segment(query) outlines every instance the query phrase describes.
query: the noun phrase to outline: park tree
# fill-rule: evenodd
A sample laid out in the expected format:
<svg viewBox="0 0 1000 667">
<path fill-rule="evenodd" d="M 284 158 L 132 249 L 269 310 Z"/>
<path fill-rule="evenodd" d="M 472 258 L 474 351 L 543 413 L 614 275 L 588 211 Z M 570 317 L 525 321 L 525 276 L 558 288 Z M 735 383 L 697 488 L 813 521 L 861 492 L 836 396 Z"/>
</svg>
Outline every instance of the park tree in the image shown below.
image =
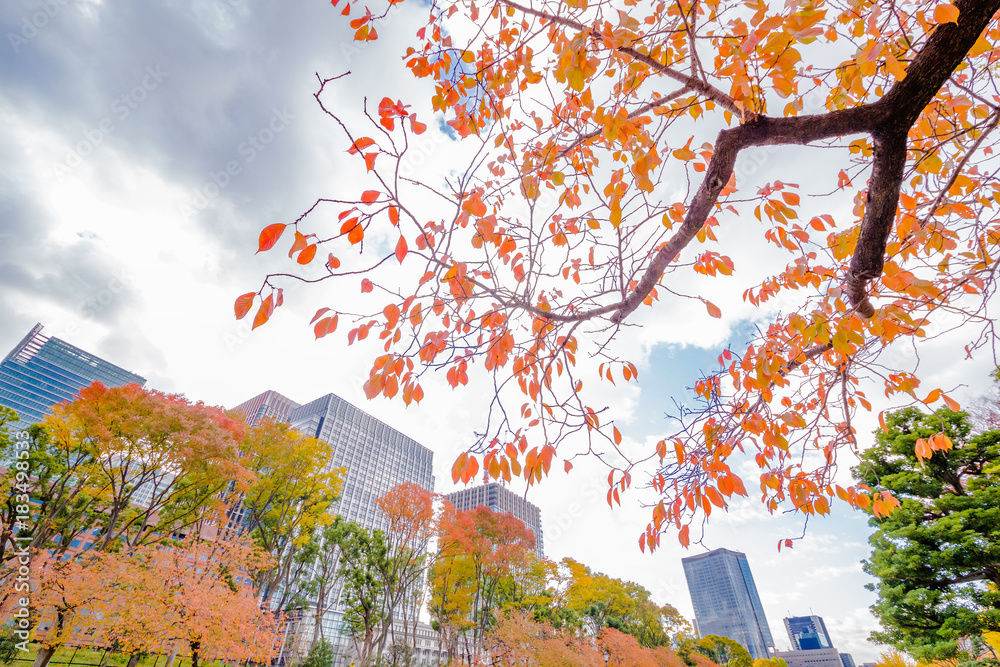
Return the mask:
<svg viewBox="0 0 1000 667">
<path fill-rule="evenodd" d="M 724 667 L 752 667 L 753 659 L 749 651 L 738 642 L 728 637 L 716 635 L 707 635 L 694 642 L 693 651 L 706 657 L 715 663 Z"/>
<path fill-rule="evenodd" d="M 144 545 L 125 555 L 127 566 L 113 583 L 122 609 L 112 620 L 114 630 L 108 634 L 121 643 L 133 642 L 137 619 L 141 619 L 144 634 L 155 638 L 153 645 L 133 645 L 148 652 L 178 641 L 185 646 L 193 667 L 206 658 L 267 663 L 274 655 L 284 625 L 282 616 L 277 616 L 259 604 L 258 590 L 253 584 L 259 573 L 273 566 L 272 557 L 244 536 L 233 533 L 220 535 L 211 541 L 193 535 L 170 545 Z"/>
<path fill-rule="evenodd" d="M 385 581 L 390 569 L 388 562 L 389 545 L 384 532 L 380 530 L 370 530 L 350 521 L 337 521 L 333 541 L 337 548 L 339 561 L 339 574 L 343 580 L 342 602 L 344 609 L 343 619 L 347 634 L 352 638 L 358 666 L 365 667 L 380 661 L 392 621 L 386 590 L 393 588 L 393 584 Z"/>
<path fill-rule="evenodd" d="M 605 663 L 596 646 L 586 639 L 577 636 L 568 630 L 555 628 L 546 622 L 533 620 L 526 612 L 511 611 L 501 614 L 485 639 L 485 650 L 490 655 L 491 664 L 504 667 L 599 667 Z"/>
<path fill-rule="evenodd" d="M 438 371 L 458 390 L 478 371 L 496 390 L 471 447 L 454 461 L 453 478 L 468 482 L 483 468 L 490 477 L 539 482 L 561 458 L 568 472 L 576 455 L 598 456 L 609 468 L 608 503 L 618 503 L 638 470 L 659 495 L 639 546 L 652 548 L 672 526 L 683 544 L 691 540 L 689 525 L 761 483 L 765 507 L 826 515 L 833 499 L 889 512 L 889 499 L 860 484 L 841 489 L 834 481 L 838 451 L 859 448 L 854 423 L 873 389 L 897 400 L 956 405 L 942 390 L 922 386 L 915 355 L 884 356 L 898 346 L 918 345 L 942 320 L 968 333 L 964 357 L 994 342 L 984 309 L 993 290 L 1000 221 L 994 214 L 1000 179 L 993 164 L 999 118 L 993 86 L 1000 0 L 809 1 L 785 3 L 762 0 L 568 0 L 508 0 L 434 3 L 408 44 L 375 45 L 383 19 L 400 0 L 340 3 L 368 57 L 396 45 L 407 69 L 426 82 L 426 98 L 399 100 L 390 88 L 360 125 L 348 119 L 338 77 L 320 78 L 316 100 L 346 136 L 343 146 L 366 174 L 364 184 L 305 203 L 302 214 L 263 229 L 258 250 L 281 248 L 299 265 L 321 265 L 306 281 L 337 286 L 316 294 L 315 335 L 324 338 L 340 327 L 350 345 L 368 339 L 376 350 L 365 392 L 410 403 L 422 400 L 428 371 Z M 702 402 L 680 427 L 640 454 L 624 448 L 613 402 L 594 384 L 638 381 L 625 327 L 674 314 L 695 323 L 685 305 L 701 303 L 710 317 L 720 317 L 722 297 L 741 294 L 768 322 L 745 348 L 720 350 L 720 369 L 693 386 Z M 441 180 L 417 179 L 405 166 L 429 124 L 441 121 L 450 154 L 469 157 Z M 273 274 L 235 302 L 236 316 L 262 326 L 283 302 L 282 288 L 297 277 Z M 739 169 L 755 152 L 782 160 L 764 184 Z M 759 469 L 759 479 L 746 480 L 728 463 L 734 454 L 747 453 Z M 787 165 L 809 159 L 810 174 Z"/>
<path fill-rule="evenodd" d="M 328 445 L 299 433 L 289 426 L 267 418 L 248 428 L 240 446 L 241 464 L 246 473 L 243 479 L 234 482 L 230 496 L 230 515 L 239 516 L 239 525 L 247 529 L 251 537 L 264 551 L 275 555 L 274 567 L 261 573 L 257 586 L 262 589 L 264 602 L 269 603 L 277 590 L 282 598 L 274 601 L 273 608 L 285 609 L 288 597 L 295 589 L 293 579 L 296 569 L 298 551 L 324 526 L 332 522 L 334 517 L 329 507 L 339 496 L 343 485 L 344 469 L 330 469 L 332 453 Z"/>
<path fill-rule="evenodd" d="M 438 534 L 439 512 L 434 508 L 439 496 L 411 482 L 407 482 L 396 486 L 376 500 L 379 512 L 385 522 L 385 534 L 388 545 L 387 570 L 383 579 L 388 585 L 385 592 L 390 616 L 400 620 L 403 628 L 403 638 L 395 637 L 395 622 L 390 627 L 389 638 L 391 645 L 415 645 L 419 611 L 424 595 L 427 571 L 430 561 L 429 548 L 431 541 Z"/>
<path fill-rule="evenodd" d="M 901 505 L 890 517 L 872 517 L 871 555 L 864 568 L 877 582 L 871 586 L 879 596 L 872 609 L 884 629 L 874 633 L 872 638 L 926 662 L 938 659 L 953 659 L 959 656 L 958 640 L 964 637 L 982 638 L 984 632 L 1000 630 L 1000 436 L 1000 430 L 973 433 L 967 413 L 941 409 L 929 414 L 912 407 L 888 414 L 886 421 L 887 431 L 876 431 L 874 445 L 863 453 L 854 475 L 877 491 L 890 491 Z"/>
<path fill-rule="evenodd" d="M 239 461 L 238 445 L 243 433 L 242 425 L 226 416 L 222 410 L 131 384 L 112 389 L 97 382 L 83 389 L 75 400 L 58 405 L 40 424 L 28 427 L 29 447 L 27 493 L 33 501 L 29 541 L 21 545 L 63 553 L 73 545 L 99 550 L 128 549 L 169 538 L 210 520 L 217 520 L 222 509 L 221 492 L 246 473 Z M 18 471 L 14 469 L 4 472 L 4 485 L 8 486 Z"/>
<path fill-rule="evenodd" d="M 495 512 L 483 506 L 465 512 L 446 506 L 438 538 L 438 552 L 431 573 L 431 593 L 430 612 L 439 630 L 442 645 L 447 647 L 449 658 L 459 658 L 471 663 L 479 657 L 482 641 L 496 620 L 496 614 L 510 603 L 517 603 L 530 588 L 528 581 L 535 581 L 531 566 L 536 558 L 534 536 L 521 521 L 508 514 Z"/>
<path fill-rule="evenodd" d="M 650 591 L 635 583 L 613 578 L 605 574 L 594 571 L 569 557 L 563 559 L 561 566 L 569 575 L 563 579 L 565 590 L 560 597 L 566 607 L 583 619 L 591 633 L 596 635 L 602 628 L 610 627 L 631 635 L 645 647 L 668 646 L 678 634 L 689 630 L 688 624 L 674 607 L 668 604 L 660 606 L 653 602 Z"/>
</svg>

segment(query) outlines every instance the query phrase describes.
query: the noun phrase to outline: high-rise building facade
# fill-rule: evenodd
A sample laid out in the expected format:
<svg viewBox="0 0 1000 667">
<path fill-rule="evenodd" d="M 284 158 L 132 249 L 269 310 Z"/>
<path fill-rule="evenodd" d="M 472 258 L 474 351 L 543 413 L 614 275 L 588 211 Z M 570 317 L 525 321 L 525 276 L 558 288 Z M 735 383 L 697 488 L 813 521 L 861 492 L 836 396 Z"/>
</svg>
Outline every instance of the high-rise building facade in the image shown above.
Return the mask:
<svg viewBox="0 0 1000 667">
<path fill-rule="evenodd" d="M 457 509 L 466 511 L 474 509 L 480 506 L 485 506 L 496 512 L 508 513 L 521 521 L 534 534 L 536 541 L 535 549 L 540 559 L 544 556 L 543 535 L 539 508 L 521 496 L 511 491 L 499 483 L 493 482 L 459 490 L 445 495 L 446 499 Z"/>
<path fill-rule="evenodd" d="M 777 652 L 776 656 L 786 661 L 788 667 L 855 667 L 851 654 L 839 652 L 833 645 L 832 639 L 822 618 L 815 615 L 796 617 L 788 617 L 783 620 L 792 648 L 789 652 Z"/>
<path fill-rule="evenodd" d="M 146 379 L 55 337 L 50 338 L 42 334 L 43 326 L 37 323 L 0 363 L 0 404 L 17 411 L 20 421 L 7 427 L 15 430 L 40 421 L 51 412 L 52 406 L 73 399 L 81 390 L 97 380 L 110 387 L 134 383 L 144 386 Z"/>
<path fill-rule="evenodd" d="M 289 422 L 292 411 L 302 406 L 274 390 L 268 390 L 233 408 L 244 415 L 248 424 L 252 426 L 265 417 L 270 417 L 280 424 Z"/>
<path fill-rule="evenodd" d="M 833 648 L 833 644 L 822 617 L 812 615 L 799 617 L 789 617 L 784 619 L 784 624 L 793 650 L 812 650 Z"/>
<path fill-rule="evenodd" d="M 695 613 L 699 636 L 718 635 L 735 640 L 747 649 L 754 659 L 769 657 L 774 646 L 773 640 L 745 554 L 727 549 L 717 549 L 710 552 L 682 559 L 683 566 Z"/>
<path fill-rule="evenodd" d="M 397 485 L 410 481 L 432 492 L 434 487 L 433 466 L 433 452 L 419 443 L 334 394 L 329 394 L 301 406 L 276 392 L 268 391 L 241 404 L 236 409 L 243 413 L 251 424 L 267 415 L 289 423 L 294 429 L 330 445 L 333 453 L 330 468 L 345 468 L 346 472 L 340 500 L 330 510 L 368 529 L 385 529 L 387 524 L 379 513 L 376 500 Z M 323 634 L 340 655 L 336 665 L 348 664 L 349 640 L 341 632 L 343 609 L 340 603 L 341 586 L 337 584 L 330 592 L 322 622 Z M 297 637 L 290 642 L 291 647 L 299 651 L 307 649 L 315 619 L 315 606 L 304 611 L 289 632 Z"/>
</svg>

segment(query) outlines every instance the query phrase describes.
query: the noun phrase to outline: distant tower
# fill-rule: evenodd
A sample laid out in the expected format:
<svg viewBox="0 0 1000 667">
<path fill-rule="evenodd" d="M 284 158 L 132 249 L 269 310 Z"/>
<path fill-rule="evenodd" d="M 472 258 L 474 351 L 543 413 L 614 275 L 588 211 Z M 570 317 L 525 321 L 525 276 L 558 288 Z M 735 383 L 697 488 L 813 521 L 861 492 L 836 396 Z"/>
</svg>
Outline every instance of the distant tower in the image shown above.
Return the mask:
<svg viewBox="0 0 1000 667">
<path fill-rule="evenodd" d="M 793 650 L 801 651 L 832 648 L 833 644 L 823 620 L 820 616 L 807 616 L 784 618 L 784 624 Z"/>
<path fill-rule="evenodd" d="M 685 574 L 695 613 L 699 636 L 718 635 L 730 638 L 744 646 L 754 659 L 769 659 L 774 643 L 745 554 L 727 549 L 717 549 L 710 552 L 682 559 Z"/>
<path fill-rule="evenodd" d="M 494 482 L 458 490 L 444 496 L 457 509 L 465 511 L 472 510 L 480 506 L 485 506 L 496 512 L 507 513 L 518 519 L 534 534 L 536 543 L 535 548 L 537 554 L 540 558 L 544 556 L 544 546 L 540 512 L 539 508 L 519 495 L 511 491 L 499 483 Z"/>
<path fill-rule="evenodd" d="M 145 385 L 145 378 L 125 370 L 56 337 L 50 338 L 42 334 L 42 324 L 36 324 L 22 340 L 0 361 L 0 404 L 18 411 L 19 422 L 7 426 L 11 432 L 40 421 L 51 412 L 52 406 L 72 399 L 84 388 L 98 380 L 110 388 L 132 383 Z"/>
</svg>

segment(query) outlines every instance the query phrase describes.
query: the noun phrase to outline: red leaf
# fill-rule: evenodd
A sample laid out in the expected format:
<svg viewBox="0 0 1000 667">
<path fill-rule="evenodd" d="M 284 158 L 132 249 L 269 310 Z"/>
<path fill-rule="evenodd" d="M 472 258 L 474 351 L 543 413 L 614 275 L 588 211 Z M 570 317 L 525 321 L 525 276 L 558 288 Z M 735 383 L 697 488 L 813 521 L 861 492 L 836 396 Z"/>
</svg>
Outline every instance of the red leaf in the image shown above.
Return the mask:
<svg viewBox="0 0 1000 667">
<path fill-rule="evenodd" d="M 361 198 L 361 202 L 367 204 L 373 203 L 378 199 L 380 195 L 380 191 L 371 190 L 367 190 L 362 194 Z"/>
<path fill-rule="evenodd" d="M 316 338 L 319 339 L 336 330 L 338 319 L 338 315 L 334 315 L 331 317 L 324 318 L 315 324 L 314 331 Z"/>
<path fill-rule="evenodd" d="M 253 323 L 252 330 L 264 324 L 269 318 L 273 312 L 274 307 L 273 302 L 273 295 L 269 295 L 261 304 L 258 310 Z"/>
<path fill-rule="evenodd" d="M 305 248 L 298 256 L 297 261 L 299 264 L 304 265 L 310 263 L 315 256 L 318 245 L 316 243 Z"/>
<path fill-rule="evenodd" d="M 569 473 L 573 467 L 573 465 L 570 461 L 566 460 L 564 462 L 564 469 L 566 473 Z"/>
<path fill-rule="evenodd" d="M 368 137 L 362 137 L 357 139 L 352 146 L 348 151 L 349 154 L 353 154 L 357 153 L 363 149 L 368 147 L 374 144 L 374 140 Z"/>
<path fill-rule="evenodd" d="M 340 267 L 341 263 L 339 259 L 334 256 L 330 253 L 328 257 L 327 266 L 330 270 L 334 270 Z"/>
<path fill-rule="evenodd" d="M 308 244 L 306 236 L 296 231 L 294 241 L 288 253 L 288 257 L 291 258 L 295 253 L 305 249 Z"/>
<path fill-rule="evenodd" d="M 317 310 L 310 323 L 311 324 L 315 323 L 322 315 L 331 310 L 329 307 L 324 307 Z"/>
<path fill-rule="evenodd" d="M 236 299 L 235 306 L 235 313 L 236 319 L 241 319 L 246 316 L 252 306 L 256 292 L 252 292 L 240 296 Z"/>
<path fill-rule="evenodd" d="M 398 260 L 401 264 L 408 251 L 408 247 L 405 238 L 401 236 L 398 241 L 395 250 L 395 255 Z"/>
<path fill-rule="evenodd" d="M 365 159 L 368 171 L 374 170 L 374 164 L 377 157 L 378 153 L 373 152 L 364 155 L 364 159 Z"/>
<path fill-rule="evenodd" d="M 390 221 L 394 226 L 398 226 L 399 220 L 399 213 L 398 209 L 394 206 L 389 206 L 389 215 Z"/>
<path fill-rule="evenodd" d="M 259 247 L 258 252 L 270 250 L 275 244 L 281 236 L 286 226 L 284 223 L 275 223 L 264 228 L 259 237 Z"/>
<path fill-rule="evenodd" d="M 348 234 L 348 238 L 349 242 L 353 245 L 360 243 L 364 237 L 364 227 L 359 223 L 355 224 Z"/>
<path fill-rule="evenodd" d="M 714 318 L 721 318 L 722 314 L 721 310 L 715 305 L 709 301 L 706 300 L 705 302 L 707 310 L 710 316 Z"/>
<path fill-rule="evenodd" d="M 409 118 L 411 126 L 411 130 L 416 134 L 421 134 L 427 129 L 427 125 L 421 122 L 417 121 L 416 114 L 411 114 Z"/>
<path fill-rule="evenodd" d="M 372 292 L 374 287 L 372 281 L 366 278 L 362 280 L 361 288 L 361 292 L 364 293 Z"/>
</svg>

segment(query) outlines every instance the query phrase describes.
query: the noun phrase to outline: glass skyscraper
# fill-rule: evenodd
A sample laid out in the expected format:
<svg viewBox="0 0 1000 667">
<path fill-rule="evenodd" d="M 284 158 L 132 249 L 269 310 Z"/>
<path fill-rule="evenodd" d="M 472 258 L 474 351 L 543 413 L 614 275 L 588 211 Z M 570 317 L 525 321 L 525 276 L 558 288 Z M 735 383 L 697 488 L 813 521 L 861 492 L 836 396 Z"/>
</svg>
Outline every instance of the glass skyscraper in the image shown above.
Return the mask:
<svg viewBox="0 0 1000 667">
<path fill-rule="evenodd" d="M 810 616 L 784 618 L 784 624 L 793 650 L 801 651 L 808 650 L 826 649 L 834 647 L 822 617 L 812 615 Z"/>
<path fill-rule="evenodd" d="M 745 554 L 727 549 L 717 549 L 710 552 L 681 559 L 694 609 L 699 636 L 716 635 L 727 637 L 736 641 L 746 648 L 754 659 L 765 659 L 770 656 L 774 643 Z"/>
<path fill-rule="evenodd" d="M 334 394 L 328 394 L 305 405 L 300 405 L 273 391 L 267 391 L 234 408 L 243 413 L 251 425 L 266 415 L 289 423 L 293 428 L 330 445 L 333 452 L 330 468 L 346 468 L 346 473 L 341 498 L 330 510 L 368 529 L 386 529 L 386 523 L 377 510 L 376 500 L 397 485 L 410 481 L 431 492 L 434 488 L 433 465 L 433 452 L 419 443 Z M 341 590 L 338 584 L 330 593 L 330 605 L 322 621 L 324 635 L 343 656 L 349 641 L 339 632 L 342 613 L 339 598 Z M 298 627 L 289 629 L 297 637 L 290 643 L 298 649 L 308 648 L 315 611 L 311 608 L 303 610 Z M 336 664 L 347 663 L 340 659 Z"/>
<path fill-rule="evenodd" d="M 40 421 L 51 412 L 52 406 L 73 399 L 81 390 L 97 380 L 110 387 L 133 383 L 145 385 L 145 378 L 127 371 L 58 338 L 50 338 L 42 334 L 42 325 L 37 323 L 0 363 L 0 404 L 18 411 L 20 422 L 7 426 L 12 431 Z"/>
</svg>

